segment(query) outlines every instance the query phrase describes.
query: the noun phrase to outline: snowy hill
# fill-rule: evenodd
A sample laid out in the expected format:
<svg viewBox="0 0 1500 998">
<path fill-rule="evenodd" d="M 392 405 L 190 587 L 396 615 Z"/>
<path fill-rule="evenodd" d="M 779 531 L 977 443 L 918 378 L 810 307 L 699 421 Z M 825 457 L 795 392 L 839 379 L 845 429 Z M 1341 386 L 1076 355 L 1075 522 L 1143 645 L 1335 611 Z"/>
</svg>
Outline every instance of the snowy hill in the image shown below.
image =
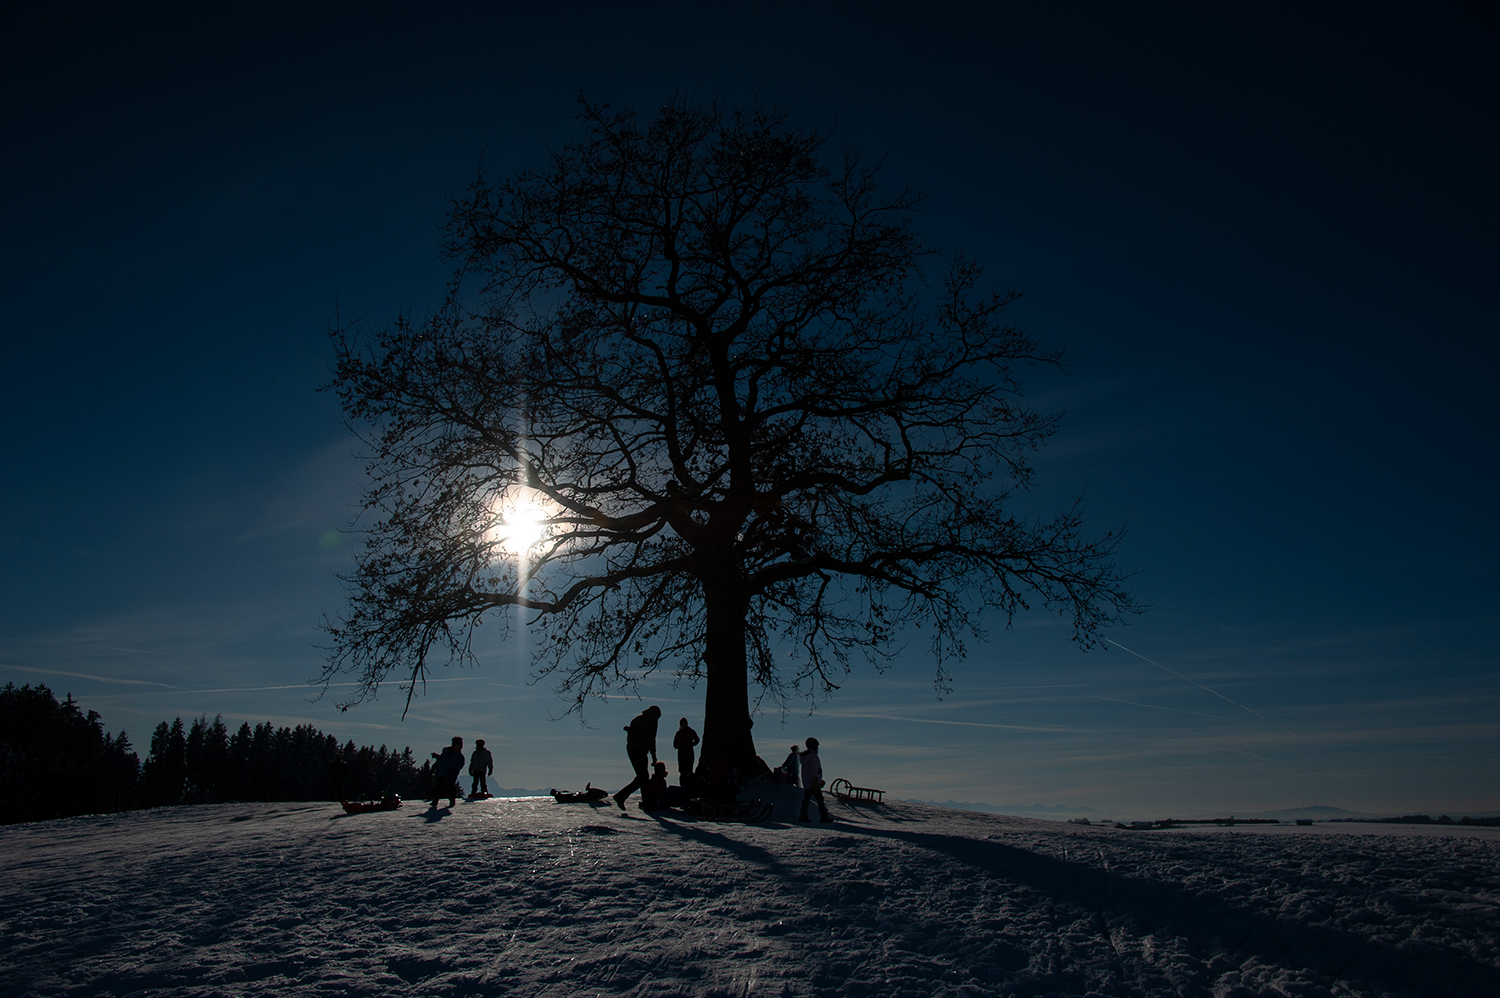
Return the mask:
<svg viewBox="0 0 1500 998">
<path fill-rule="evenodd" d="M 219 805 L 79 818 L 0 828 L 0 992 L 8 996 L 291 995 L 979 996 L 984 995 L 1500 995 L 1500 830 L 1331 825 L 1132 832 L 895 803 L 862 809 L 835 804 L 836 823 L 800 825 L 784 788 L 764 788 L 780 798 L 771 820 L 751 827 L 536 799 L 499 799 L 430 811 L 419 803 L 388 813 L 347 816 L 333 804 Z"/>
</svg>

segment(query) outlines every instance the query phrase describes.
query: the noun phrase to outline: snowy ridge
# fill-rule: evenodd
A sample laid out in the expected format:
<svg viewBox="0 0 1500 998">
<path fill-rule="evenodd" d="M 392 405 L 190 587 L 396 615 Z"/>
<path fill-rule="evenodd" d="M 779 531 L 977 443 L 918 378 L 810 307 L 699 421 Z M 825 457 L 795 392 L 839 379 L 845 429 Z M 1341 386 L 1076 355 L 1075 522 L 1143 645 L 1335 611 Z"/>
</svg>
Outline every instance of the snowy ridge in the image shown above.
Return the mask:
<svg viewBox="0 0 1500 998">
<path fill-rule="evenodd" d="M 778 811 L 762 825 L 716 824 L 679 815 L 515 798 L 351 816 L 330 804 L 229 804 L 86 817 L 0 828 L 0 993 L 10 996 L 94 995 L 782 996 L 1183 995 L 1500 995 L 1500 829 L 1326 825 L 1132 832 L 895 803 L 860 808 L 831 802 L 837 823 L 800 825 L 791 788 L 763 787 Z"/>
</svg>

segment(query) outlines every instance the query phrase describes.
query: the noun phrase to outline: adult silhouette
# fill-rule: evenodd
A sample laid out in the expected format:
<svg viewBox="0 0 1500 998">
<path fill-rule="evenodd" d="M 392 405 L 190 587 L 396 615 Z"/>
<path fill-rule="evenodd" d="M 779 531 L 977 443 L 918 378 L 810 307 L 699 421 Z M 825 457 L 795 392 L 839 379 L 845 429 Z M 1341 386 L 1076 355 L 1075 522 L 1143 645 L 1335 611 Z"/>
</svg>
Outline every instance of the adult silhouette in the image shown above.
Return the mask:
<svg viewBox="0 0 1500 998">
<path fill-rule="evenodd" d="M 439 797 L 448 796 L 450 800 L 450 807 L 455 806 L 459 790 L 457 782 L 464 766 L 463 741 L 462 737 L 454 736 L 449 747 L 445 748 L 441 755 L 432 752 L 432 758 L 437 760 L 433 767 L 433 798 L 431 804 L 433 808 L 437 808 Z"/>
<path fill-rule="evenodd" d="M 647 785 L 651 776 L 646 762 L 648 753 L 653 764 L 657 761 L 656 742 L 658 720 L 661 715 L 661 709 L 653 704 L 634 718 L 624 729 L 627 733 L 626 750 L 636 778 L 612 797 L 621 809 L 625 810 L 625 802 L 631 794 Z"/>
<path fill-rule="evenodd" d="M 693 778 L 694 766 L 694 748 L 700 741 L 698 734 L 689 724 L 688 719 L 685 717 L 680 719 L 680 726 L 674 736 L 673 745 L 677 752 L 679 767 L 679 784 L 686 787 Z"/>
</svg>

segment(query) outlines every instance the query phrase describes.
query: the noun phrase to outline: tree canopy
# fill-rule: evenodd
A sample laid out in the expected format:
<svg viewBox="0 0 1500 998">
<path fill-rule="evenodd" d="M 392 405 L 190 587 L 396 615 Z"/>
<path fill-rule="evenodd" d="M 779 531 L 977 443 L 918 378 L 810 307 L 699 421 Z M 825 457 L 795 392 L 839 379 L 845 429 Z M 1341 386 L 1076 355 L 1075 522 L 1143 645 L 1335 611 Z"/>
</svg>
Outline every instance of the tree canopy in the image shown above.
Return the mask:
<svg viewBox="0 0 1500 998">
<path fill-rule="evenodd" d="M 1116 534 L 1086 537 L 1080 505 L 1037 520 L 1017 515 L 1014 501 L 1034 483 L 1029 454 L 1055 430 L 1056 418 L 1026 406 L 1020 376 L 1028 366 L 1062 361 L 1005 319 L 1013 295 L 982 290 L 980 266 L 957 257 L 932 281 L 923 267 L 935 258 L 913 225 L 914 190 L 882 191 L 875 169 L 853 154 L 831 155 L 828 134 L 793 126 L 784 111 L 675 101 L 648 118 L 584 103 L 586 136 L 553 152 L 542 166 L 497 183 L 482 172 L 450 212 L 445 243 L 456 270 L 441 306 L 423 318 L 404 315 L 374 335 L 355 325 L 333 330 L 338 368 L 332 387 L 371 448 L 365 543 L 347 583 L 348 611 L 327 625 L 332 639 L 325 679 L 349 670 L 361 683 L 352 703 L 374 693 L 393 672 L 416 687 L 434 658 L 472 659 L 474 627 L 491 614 L 536 630 L 536 667 L 579 709 L 590 696 L 663 672 L 706 685 L 703 758 L 752 759 L 750 683 L 775 698 L 834 690 L 856 656 L 892 657 L 923 627 L 937 684 L 991 612 L 1008 619 L 1034 602 L 1068 616 L 1083 647 L 1134 604 L 1111 557 Z"/>
</svg>

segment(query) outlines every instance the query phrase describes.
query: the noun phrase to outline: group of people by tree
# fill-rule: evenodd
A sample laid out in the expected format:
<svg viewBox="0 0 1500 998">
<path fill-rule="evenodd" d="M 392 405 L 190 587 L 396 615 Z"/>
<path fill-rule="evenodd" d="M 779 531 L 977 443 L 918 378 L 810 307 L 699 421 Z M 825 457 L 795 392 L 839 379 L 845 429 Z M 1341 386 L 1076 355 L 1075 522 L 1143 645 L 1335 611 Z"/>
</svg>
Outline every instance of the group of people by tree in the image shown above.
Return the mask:
<svg viewBox="0 0 1500 998">
<path fill-rule="evenodd" d="M 807 738 L 805 751 L 792 750 L 796 760 L 796 770 L 788 768 L 793 760 L 773 772 L 758 756 L 750 772 L 741 771 L 726 755 L 716 756 L 695 770 L 694 750 L 701 740 L 686 717 L 681 718 L 673 739 L 678 761 L 678 786 L 669 786 L 667 765 L 658 759 L 656 741 L 661 708 L 653 704 L 633 718 L 623 729 L 626 733 L 626 753 L 635 778 L 612 797 L 622 811 L 628 799 L 638 790 L 642 793 L 641 807 L 645 810 L 678 807 L 698 797 L 721 800 L 733 800 L 747 776 L 762 776 L 794 784 L 800 783 L 804 790 L 799 820 L 808 821 L 809 803 L 816 801 L 822 822 L 832 821 L 820 790 L 823 784 L 818 738 Z"/>
</svg>

